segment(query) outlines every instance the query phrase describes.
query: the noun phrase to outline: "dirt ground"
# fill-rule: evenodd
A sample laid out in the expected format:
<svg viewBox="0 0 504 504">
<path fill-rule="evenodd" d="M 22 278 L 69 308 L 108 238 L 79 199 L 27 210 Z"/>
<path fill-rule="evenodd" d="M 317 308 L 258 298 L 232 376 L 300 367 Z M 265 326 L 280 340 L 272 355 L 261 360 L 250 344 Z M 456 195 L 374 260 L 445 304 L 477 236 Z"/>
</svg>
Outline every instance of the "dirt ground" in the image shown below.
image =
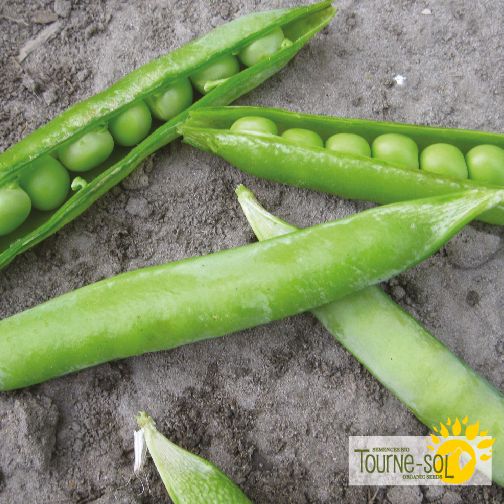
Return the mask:
<svg viewBox="0 0 504 504">
<path fill-rule="evenodd" d="M 310 316 L 301 316 L 231 336 L 170 351 L 109 364 L 18 392 L 0 395 L 0 503 L 166 503 L 167 496 L 152 466 L 142 480 L 132 476 L 134 415 L 141 408 L 150 412 L 164 433 L 179 444 L 218 463 L 257 503 L 499 503 L 504 502 L 504 490 L 497 487 L 349 487 L 347 480 L 348 434 L 419 435 L 428 431 Z M 500 0 L 341 0 L 339 16 L 285 70 L 239 102 L 277 106 L 308 112 L 502 131 L 504 126 L 504 2 Z M 176 142 L 161 151 L 81 217 L 53 237 L 21 257 L 0 273 L 0 318 L 8 316 L 70 290 L 120 272 L 244 244 L 253 239 L 232 192 L 239 182 L 252 188 L 266 207 L 289 221 L 303 226 L 347 215 L 369 205 L 268 183 L 243 175 L 216 158 Z M 8 146 L 79 99 L 90 96 L 129 71 L 228 20 L 253 10 L 300 4 L 298 0 L 163 0 L 133 1 L 3 0 L 0 5 L 0 149 Z M 449 347 L 497 387 L 504 391 L 504 351 L 503 326 L 504 258 L 501 229 L 479 224 L 470 226 L 431 260 L 391 281 L 385 288 Z M 18 64 L 14 60 L 25 43 L 53 24 L 54 36 Z"/>
</svg>

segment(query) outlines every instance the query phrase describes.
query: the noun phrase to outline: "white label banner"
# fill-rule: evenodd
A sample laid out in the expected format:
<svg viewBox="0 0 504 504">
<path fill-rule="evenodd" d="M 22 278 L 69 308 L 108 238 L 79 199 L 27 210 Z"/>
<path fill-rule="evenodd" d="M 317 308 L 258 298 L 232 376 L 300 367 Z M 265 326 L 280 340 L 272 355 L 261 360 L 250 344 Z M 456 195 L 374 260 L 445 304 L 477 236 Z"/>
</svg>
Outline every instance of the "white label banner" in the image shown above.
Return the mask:
<svg viewBox="0 0 504 504">
<path fill-rule="evenodd" d="M 492 448 L 493 438 L 489 436 L 477 436 L 472 439 L 462 436 L 449 436 L 445 437 L 433 435 L 434 436 L 349 436 L 349 485 L 490 485 L 492 476 Z"/>
</svg>

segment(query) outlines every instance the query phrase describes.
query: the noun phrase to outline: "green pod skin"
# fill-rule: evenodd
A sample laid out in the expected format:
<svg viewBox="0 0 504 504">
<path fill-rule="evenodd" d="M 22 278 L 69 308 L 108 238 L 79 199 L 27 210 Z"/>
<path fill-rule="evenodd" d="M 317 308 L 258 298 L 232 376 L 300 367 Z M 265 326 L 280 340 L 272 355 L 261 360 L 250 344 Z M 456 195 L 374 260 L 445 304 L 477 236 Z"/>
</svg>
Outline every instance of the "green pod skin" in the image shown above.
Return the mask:
<svg viewBox="0 0 504 504">
<path fill-rule="evenodd" d="M 207 460 L 191 453 L 181 448 L 162 435 L 156 428 L 154 421 L 146 413 L 142 412 L 137 416 L 137 422 L 143 433 L 146 445 L 172 501 L 177 504 L 253 504 L 234 482 L 216 466 Z"/>
<path fill-rule="evenodd" d="M 312 311 L 333 336 L 340 343 L 429 428 L 449 418 L 463 418 L 467 415 L 472 422 L 476 421 L 496 439 L 493 449 L 493 480 L 504 486 L 504 395 L 456 357 L 453 353 L 399 306 L 377 286 L 372 286 Z M 239 202 L 251 227 L 259 240 L 265 240 L 297 231 L 297 228 L 270 214 L 260 205 L 250 191 L 243 189 L 239 192 Z"/>
<path fill-rule="evenodd" d="M 240 170 L 255 176 L 282 183 L 338 195 L 349 199 L 368 200 L 383 204 L 456 192 L 467 189 L 486 188 L 498 189 L 499 186 L 486 185 L 474 180 L 458 180 L 418 170 L 409 170 L 373 158 L 369 159 L 324 149 L 296 145 L 280 137 L 268 137 L 232 132 L 228 129 L 238 119 L 245 116 L 259 116 L 274 121 L 280 131 L 291 128 L 304 128 L 317 132 L 324 140 L 341 131 L 359 135 L 370 143 L 381 134 L 396 133 L 404 135 L 415 141 L 420 150 L 435 143 L 447 143 L 455 146 L 465 153 L 476 146 L 486 144 L 504 148 L 504 135 L 477 131 L 419 126 L 395 123 L 310 115 L 275 109 L 256 107 L 210 107 L 205 110 L 195 111 L 179 129 L 187 143 L 195 147 L 218 155 Z M 504 206 L 501 205 L 479 217 L 483 222 L 504 225 Z"/>
<path fill-rule="evenodd" d="M 270 240 L 209 255 L 126 273 L 69 293 L 0 322 L 0 390 L 20 388 L 101 363 L 149 352 L 168 349 L 199 340 L 216 337 L 277 320 L 312 309 L 389 278 L 417 264 L 435 252 L 462 227 L 482 212 L 500 203 L 504 196 L 504 191 L 474 190 L 375 208 L 335 222 L 331 222 Z"/>
<path fill-rule="evenodd" d="M 91 98 L 75 105 L 10 148 L 0 155 L 0 188 L 18 179 L 31 162 L 72 142 L 73 138 L 82 136 L 103 124 L 107 124 L 115 117 L 139 101 L 145 101 L 165 89 L 172 83 L 189 77 L 203 67 L 225 54 L 238 54 L 244 47 L 280 26 L 293 44 L 282 48 L 277 53 L 249 68 L 244 69 L 216 87 L 167 122 L 157 127 L 138 145 L 130 149 L 117 148 L 105 164 L 92 171 L 87 184 L 69 198 L 62 207 L 46 215 L 43 221 L 29 219 L 16 231 L 0 240 L 0 268 L 5 267 L 13 258 L 51 235 L 86 210 L 100 197 L 126 177 L 148 156 L 178 137 L 177 127 L 186 119 L 189 111 L 208 106 L 228 104 L 256 87 L 286 66 L 302 47 L 331 21 L 336 12 L 329 1 L 325 0 L 318 3 L 299 7 L 254 13 L 225 24 L 172 52 L 155 60 L 132 72 L 106 90 Z"/>
</svg>

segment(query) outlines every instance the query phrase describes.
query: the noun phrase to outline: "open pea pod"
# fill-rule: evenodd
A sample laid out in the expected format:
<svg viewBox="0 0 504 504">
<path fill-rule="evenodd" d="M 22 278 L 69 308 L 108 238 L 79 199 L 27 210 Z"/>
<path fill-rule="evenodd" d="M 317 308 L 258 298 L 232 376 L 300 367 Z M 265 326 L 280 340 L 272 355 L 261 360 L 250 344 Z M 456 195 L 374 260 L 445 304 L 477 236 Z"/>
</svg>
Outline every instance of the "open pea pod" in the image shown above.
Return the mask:
<svg viewBox="0 0 504 504">
<path fill-rule="evenodd" d="M 218 155 L 242 171 L 265 179 L 339 195 L 346 198 L 388 203 L 484 187 L 499 188 L 504 185 L 504 134 L 449 128 L 442 128 L 385 122 L 301 114 L 278 109 L 255 107 L 213 107 L 193 112 L 180 129 L 186 143 Z M 504 225 L 504 205 L 499 206 L 480 216 L 479 220 L 494 224 Z"/>
<path fill-rule="evenodd" d="M 312 5 L 255 13 L 226 24 L 168 54 L 150 62 L 129 74 L 103 92 L 75 105 L 4 152 L 0 156 L 0 269 L 16 256 L 54 233 L 84 211 L 97 199 L 132 172 L 137 165 L 149 155 L 178 137 L 177 126 L 187 118 L 188 112 L 205 106 L 227 104 L 254 88 L 284 67 L 307 42 L 330 22 L 336 13 L 329 0 Z M 70 193 L 70 184 L 75 191 Z"/>
</svg>

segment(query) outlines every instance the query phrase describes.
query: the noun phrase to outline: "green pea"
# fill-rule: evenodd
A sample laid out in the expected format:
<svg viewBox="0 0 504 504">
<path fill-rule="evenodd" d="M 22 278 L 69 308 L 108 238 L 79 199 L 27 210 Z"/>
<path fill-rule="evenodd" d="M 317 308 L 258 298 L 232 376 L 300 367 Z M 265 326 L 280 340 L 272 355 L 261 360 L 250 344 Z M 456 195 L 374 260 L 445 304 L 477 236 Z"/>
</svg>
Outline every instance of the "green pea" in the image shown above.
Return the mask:
<svg viewBox="0 0 504 504">
<path fill-rule="evenodd" d="M 311 147 L 324 147 L 323 141 L 319 135 L 315 132 L 311 130 L 307 129 L 299 128 L 292 128 L 284 131 L 281 136 L 286 139 L 290 141 L 299 145 Z"/>
<path fill-rule="evenodd" d="M 468 172 L 465 157 L 460 149 L 452 145 L 443 143 L 439 143 L 430 145 L 423 150 L 420 156 L 420 166 L 423 171 L 459 179 L 468 179 Z"/>
<path fill-rule="evenodd" d="M 497 185 L 504 185 L 504 149 L 493 145 L 481 145 L 471 149 L 467 154 L 466 159 L 470 178 L 476 181 Z"/>
<path fill-rule="evenodd" d="M 202 94 L 205 94 L 210 90 L 205 87 L 213 82 L 228 78 L 238 73 L 240 69 L 238 59 L 232 55 L 225 55 L 218 59 L 208 66 L 200 70 L 191 76 L 191 79 L 196 89 Z"/>
<path fill-rule="evenodd" d="M 371 149 L 366 139 L 356 134 L 350 133 L 339 133 L 330 137 L 326 142 L 326 148 L 339 153 L 363 156 L 364 157 L 371 157 Z"/>
<path fill-rule="evenodd" d="M 70 177 L 68 172 L 60 162 L 48 154 L 34 161 L 26 174 L 22 176 L 20 183 L 21 187 L 26 191 L 31 200 L 33 207 L 39 210 L 46 211 L 52 210 L 60 207 L 65 200 L 69 191 L 70 185 Z"/>
<path fill-rule="evenodd" d="M 187 77 L 172 83 L 162 91 L 149 98 L 147 102 L 154 116 L 158 119 L 166 122 L 176 116 L 191 105 L 193 101 L 193 89 L 190 81 Z"/>
<path fill-rule="evenodd" d="M 30 213 L 31 209 L 31 201 L 27 193 L 17 185 L 13 185 L 11 186 L 0 188 L 0 236 L 4 236 L 12 232 L 16 229 L 26 220 Z"/>
<path fill-rule="evenodd" d="M 375 139 L 372 145 L 372 156 L 377 159 L 392 163 L 407 169 L 419 169 L 419 156 L 418 147 L 414 141 L 405 135 L 392 133 L 388 133 L 380 136 Z"/>
<path fill-rule="evenodd" d="M 59 150 L 59 158 L 64 165 L 71 171 L 76 172 L 86 172 L 98 166 L 108 158 L 114 149 L 114 141 L 109 131 L 103 127 L 90 132 L 86 134 L 74 142 L 64 147 Z"/>
<path fill-rule="evenodd" d="M 246 116 L 241 118 L 240 118 L 234 122 L 230 129 L 233 132 L 238 132 L 249 133 L 259 135 L 278 135 L 278 130 L 277 125 L 270 119 L 258 116 Z"/>
<path fill-rule="evenodd" d="M 139 144 L 148 134 L 152 124 L 152 117 L 148 107 L 145 103 L 141 102 L 126 110 L 111 120 L 109 124 L 110 132 L 117 144 L 124 146 L 133 146 Z"/>
<path fill-rule="evenodd" d="M 285 37 L 282 28 L 278 27 L 269 32 L 268 34 L 253 42 L 243 49 L 239 54 L 239 59 L 245 66 L 250 67 L 276 53 L 280 48 Z"/>
</svg>

